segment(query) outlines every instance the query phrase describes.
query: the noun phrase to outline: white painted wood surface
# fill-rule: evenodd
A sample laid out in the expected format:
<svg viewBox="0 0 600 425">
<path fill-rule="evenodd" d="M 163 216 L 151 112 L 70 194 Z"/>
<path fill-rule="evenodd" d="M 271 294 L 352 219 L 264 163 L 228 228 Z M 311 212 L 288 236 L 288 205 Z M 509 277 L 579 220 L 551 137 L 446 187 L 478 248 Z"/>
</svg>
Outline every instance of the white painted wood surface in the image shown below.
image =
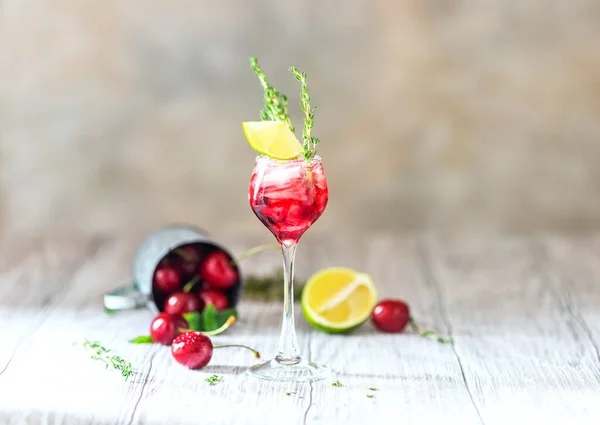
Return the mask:
<svg viewBox="0 0 600 425">
<path fill-rule="evenodd" d="M 102 294 L 129 279 L 129 262 L 139 238 L 62 238 L 4 241 L 0 247 L 0 424 L 314 424 L 404 424 L 600 424 L 600 238 L 572 239 L 557 238 L 456 240 L 382 235 L 365 240 L 319 240 L 318 235 L 307 235 L 300 243 L 297 260 L 300 277 L 305 277 L 324 266 L 344 265 L 372 273 L 382 295 L 407 299 L 419 321 L 455 338 L 455 346 L 442 345 L 411 334 L 390 335 L 377 332 L 368 324 L 349 336 L 324 335 L 310 328 L 297 310 L 299 336 L 304 352 L 333 368 L 344 387 L 331 387 L 331 380 L 308 384 L 280 384 L 257 381 L 242 372 L 255 361 L 246 351 L 216 350 L 212 363 L 203 371 L 190 371 L 173 362 L 167 347 L 127 344 L 128 338 L 146 333 L 152 314 L 144 310 L 107 315 L 102 310 Z M 239 307 L 241 320 L 233 329 L 213 339 L 219 342 L 247 343 L 267 356 L 275 352 L 282 306 L 244 301 Z M 78 343 L 84 338 L 98 340 L 132 363 L 137 374 L 126 383 L 117 372 L 104 370 Z M 244 264 L 245 272 L 267 272 L 279 264 L 278 252 L 261 253 Z M 269 241 L 225 240 L 233 252 L 241 252 L 252 245 Z M 224 377 L 224 381 L 211 387 L 203 380 L 214 373 Z M 368 387 L 378 387 L 374 399 L 367 398 Z"/>
</svg>

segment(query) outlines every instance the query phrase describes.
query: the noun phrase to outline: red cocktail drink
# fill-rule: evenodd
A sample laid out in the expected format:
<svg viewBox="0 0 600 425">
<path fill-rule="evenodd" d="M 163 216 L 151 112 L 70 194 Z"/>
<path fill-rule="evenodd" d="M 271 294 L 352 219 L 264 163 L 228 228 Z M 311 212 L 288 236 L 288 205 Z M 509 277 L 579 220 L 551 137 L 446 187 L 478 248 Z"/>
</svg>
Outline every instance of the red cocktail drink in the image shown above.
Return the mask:
<svg viewBox="0 0 600 425">
<path fill-rule="evenodd" d="M 249 192 L 249 200 L 251 208 L 260 220 L 273 234 L 280 243 L 297 242 L 305 231 L 319 218 L 325 209 L 328 199 L 328 188 L 321 161 L 317 156 L 309 162 L 301 158 L 289 161 L 281 161 L 262 156 L 257 158 L 254 170 L 251 178 Z"/>
</svg>

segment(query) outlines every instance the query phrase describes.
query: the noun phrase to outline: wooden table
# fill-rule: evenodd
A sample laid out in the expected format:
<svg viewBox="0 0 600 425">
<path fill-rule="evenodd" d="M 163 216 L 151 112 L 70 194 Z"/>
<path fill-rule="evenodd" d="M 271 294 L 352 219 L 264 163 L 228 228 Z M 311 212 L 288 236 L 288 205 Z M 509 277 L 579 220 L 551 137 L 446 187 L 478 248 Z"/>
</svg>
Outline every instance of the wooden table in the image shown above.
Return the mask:
<svg viewBox="0 0 600 425">
<path fill-rule="evenodd" d="M 298 251 L 298 269 L 305 277 L 323 266 L 344 265 L 372 273 L 382 295 L 408 299 L 418 321 L 454 338 L 454 346 L 430 341 L 410 333 L 393 335 L 378 333 L 368 324 L 348 336 L 330 336 L 309 328 L 297 308 L 298 333 L 304 352 L 320 362 L 330 365 L 343 387 L 332 387 L 332 380 L 301 384 L 282 384 L 257 381 L 242 372 L 255 361 L 246 351 L 218 350 L 207 369 L 192 372 L 174 363 L 167 347 L 129 344 L 128 338 L 146 333 L 152 314 L 145 309 L 108 315 L 102 309 L 102 294 L 129 279 L 129 263 L 139 238 L 67 237 L 5 240 L 0 247 L 0 424 L 324 424 L 578 424 L 600 424 L 600 238 L 504 238 L 458 239 L 375 235 L 367 240 L 349 237 L 326 241 L 305 236 Z M 276 349 L 282 305 L 243 301 L 239 307 L 241 322 L 214 341 L 247 343 L 269 356 Z M 132 363 L 136 374 L 126 383 L 116 371 L 103 369 L 102 363 L 92 360 L 80 344 L 84 338 L 98 340 Z M 246 260 L 245 271 L 263 272 L 280 263 L 277 251 Z M 254 241 L 232 238 L 225 242 L 235 253 L 266 240 Z M 211 387 L 204 378 L 216 373 L 224 379 Z M 379 388 L 369 399 L 369 386 Z"/>
</svg>

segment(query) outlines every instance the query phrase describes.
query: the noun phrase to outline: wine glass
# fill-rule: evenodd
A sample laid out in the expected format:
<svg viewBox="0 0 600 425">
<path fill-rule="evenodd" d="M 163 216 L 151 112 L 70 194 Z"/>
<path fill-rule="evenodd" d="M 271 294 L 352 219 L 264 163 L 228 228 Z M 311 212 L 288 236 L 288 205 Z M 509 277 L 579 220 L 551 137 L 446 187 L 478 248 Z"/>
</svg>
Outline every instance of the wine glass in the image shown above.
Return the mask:
<svg viewBox="0 0 600 425">
<path fill-rule="evenodd" d="M 276 381 L 309 381 L 322 379 L 329 375 L 327 368 L 318 365 L 302 356 L 298 347 L 294 321 L 293 281 L 294 277 L 294 260 L 297 244 L 303 234 L 321 215 L 325 209 L 328 199 L 328 188 L 320 156 L 315 156 L 311 159 L 278 160 L 265 156 L 257 156 L 249 187 L 249 203 L 256 216 L 273 234 L 281 246 L 284 266 L 284 303 L 283 318 L 278 353 L 273 359 L 250 368 L 248 373 L 259 378 Z"/>
</svg>

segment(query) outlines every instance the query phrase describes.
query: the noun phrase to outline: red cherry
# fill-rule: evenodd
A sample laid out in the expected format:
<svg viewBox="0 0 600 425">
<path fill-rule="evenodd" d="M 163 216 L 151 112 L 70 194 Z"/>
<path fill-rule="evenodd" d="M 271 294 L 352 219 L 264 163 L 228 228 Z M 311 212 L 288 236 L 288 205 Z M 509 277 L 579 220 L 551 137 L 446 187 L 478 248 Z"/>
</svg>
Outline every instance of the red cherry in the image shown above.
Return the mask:
<svg viewBox="0 0 600 425">
<path fill-rule="evenodd" d="M 210 362 L 214 349 L 232 347 L 243 348 L 252 352 L 257 360 L 261 355 L 255 350 L 245 345 L 233 344 L 214 346 L 208 336 L 203 333 L 195 331 L 190 331 L 180 335 L 174 339 L 171 345 L 171 351 L 172 355 L 177 362 L 191 369 L 198 369 L 204 367 Z"/>
<path fill-rule="evenodd" d="M 176 292 L 168 297 L 164 304 L 164 312 L 171 314 L 182 314 L 192 312 L 197 312 L 202 310 L 204 306 L 201 300 L 197 298 L 194 294 L 190 293 L 182 292 Z"/>
<path fill-rule="evenodd" d="M 198 292 L 198 296 L 204 303 L 206 305 L 212 304 L 218 310 L 223 310 L 227 308 L 229 304 L 227 297 L 221 292 L 211 289 L 202 289 Z"/>
<path fill-rule="evenodd" d="M 172 255 L 173 257 L 173 261 L 177 264 L 179 269 L 182 271 L 184 276 L 189 277 L 193 276 L 196 272 L 201 258 L 201 254 L 195 246 L 191 245 L 185 245 L 173 251 Z"/>
<path fill-rule="evenodd" d="M 163 312 L 157 315 L 152 321 L 150 327 L 150 335 L 153 341 L 160 344 L 169 345 L 177 336 L 181 334 L 181 329 L 188 329 L 188 324 L 184 318 L 180 315 L 171 315 Z"/>
<path fill-rule="evenodd" d="M 170 266 L 159 266 L 155 271 L 153 279 L 153 283 L 155 288 L 159 291 L 165 293 L 170 293 L 176 291 L 180 289 L 181 277 L 180 273 L 174 268 Z"/>
<path fill-rule="evenodd" d="M 192 331 L 178 336 L 173 341 L 171 345 L 171 353 L 175 360 L 182 365 L 191 369 L 198 369 L 207 365 L 212 357 L 213 351 L 213 346 L 209 337 L 200 332 Z"/>
<path fill-rule="evenodd" d="M 379 302 L 374 309 L 372 313 L 372 322 L 378 329 L 384 332 L 400 332 L 405 328 L 409 321 L 410 317 L 410 310 L 407 304 L 403 300 L 386 299 Z"/>
<path fill-rule="evenodd" d="M 183 257 L 186 262 L 192 262 L 199 263 L 201 255 L 197 248 L 193 245 L 186 245 L 177 249 L 176 252 L 182 257 Z"/>
<path fill-rule="evenodd" d="M 238 273 L 230 263 L 230 258 L 224 251 L 214 251 L 208 255 L 200 265 L 199 271 L 202 278 L 209 287 L 222 290 L 227 289 L 234 285 L 238 279 Z"/>
</svg>

